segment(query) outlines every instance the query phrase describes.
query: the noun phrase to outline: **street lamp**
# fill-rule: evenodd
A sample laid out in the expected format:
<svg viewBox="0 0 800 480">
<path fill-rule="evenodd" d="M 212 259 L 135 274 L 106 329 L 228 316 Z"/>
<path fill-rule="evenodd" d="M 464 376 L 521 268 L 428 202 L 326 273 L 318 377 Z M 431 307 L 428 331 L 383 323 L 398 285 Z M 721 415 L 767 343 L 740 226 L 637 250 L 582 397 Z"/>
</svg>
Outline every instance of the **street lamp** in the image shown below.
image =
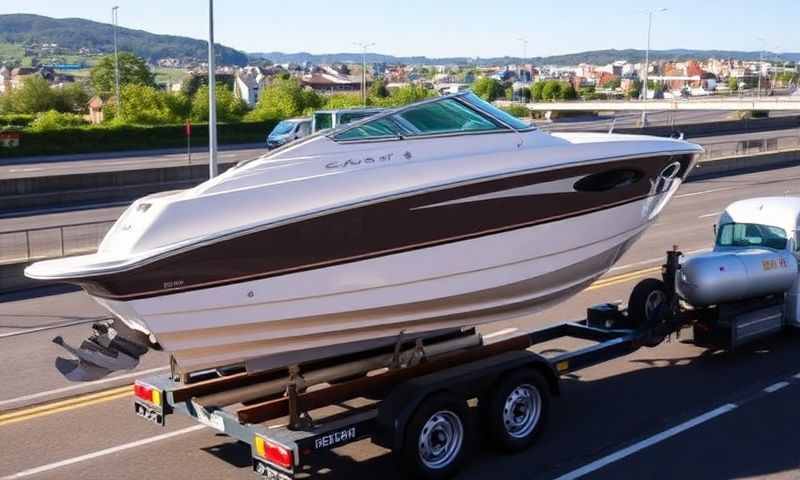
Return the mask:
<svg viewBox="0 0 800 480">
<path fill-rule="evenodd" d="M 217 174 L 217 126 L 215 80 L 215 67 L 214 34 L 213 0 L 209 0 L 209 27 L 208 50 L 208 74 L 209 96 L 209 174 L 210 178 L 214 178 Z"/>
<path fill-rule="evenodd" d="M 366 93 L 366 63 L 365 59 L 368 48 L 373 46 L 376 44 L 373 42 L 368 43 L 364 42 L 354 42 L 354 45 L 358 46 L 362 48 L 362 76 L 361 89 L 362 103 L 365 107 L 367 98 Z"/>
<path fill-rule="evenodd" d="M 114 6 L 112 9 L 112 21 L 114 50 L 115 66 L 115 93 L 118 113 L 120 113 L 122 109 L 122 99 L 120 93 L 119 61 L 118 56 L 117 36 L 118 18 L 118 6 Z"/>
<path fill-rule="evenodd" d="M 648 17 L 648 26 L 647 41 L 646 56 L 644 70 L 643 92 L 644 94 L 644 110 L 642 111 L 641 122 L 642 127 L 647 127 L 647 113 L 646 106 L 648 99 L 649 62 L 649 55 L 651 43 L 652 19 L 654 13 L 659 13 L 666 12 L 668 8 L 659 8 L 659 9 L 647 11 Z"/>
<path fill-rule="evenodd" d="M 766 48 L 766 39 L 762 37 L 757 37 L 757 40 L 761 42 L 761 49 L 759 53 L 758 77 L 757 82 L 757 97 L 760 101 L 761 96 L 762 80 L 762 73 L 764 57 L 764 51 Z"/>
<path fill-rule="evenodd" d="M 523 56 L 522 59 L 523 65 L 520 65 L 520 68 L 518 73 L 521 78 L 521 74 L 523 70 L 524 62 L 526 61 L 527 57 L 527 50 L 528 40 L 523 37 L 516 39 L 522 43 L 523 52 Z"/>
</svg>

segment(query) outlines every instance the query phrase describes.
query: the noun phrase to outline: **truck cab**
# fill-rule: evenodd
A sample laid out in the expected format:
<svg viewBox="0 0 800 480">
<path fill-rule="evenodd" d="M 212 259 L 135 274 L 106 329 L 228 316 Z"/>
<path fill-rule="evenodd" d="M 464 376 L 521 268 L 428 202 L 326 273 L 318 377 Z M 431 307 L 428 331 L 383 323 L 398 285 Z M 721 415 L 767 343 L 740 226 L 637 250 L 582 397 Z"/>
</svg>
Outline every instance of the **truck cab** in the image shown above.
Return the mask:
<svg viewBox="0 0 800 480">
<path fill-rule="evenodd" d="M 714 251 L 727 251 L 757 248 L 765 248 L 778 251 L 788 251 L 800 259 L 800 241 L 798 241 L 798 232 L 800 228 L 800 197 L 790 197 L 763 197 L 738 201 L 728 206 L 722 214 L 716 227 L 716 239 Z"/>
</svg>

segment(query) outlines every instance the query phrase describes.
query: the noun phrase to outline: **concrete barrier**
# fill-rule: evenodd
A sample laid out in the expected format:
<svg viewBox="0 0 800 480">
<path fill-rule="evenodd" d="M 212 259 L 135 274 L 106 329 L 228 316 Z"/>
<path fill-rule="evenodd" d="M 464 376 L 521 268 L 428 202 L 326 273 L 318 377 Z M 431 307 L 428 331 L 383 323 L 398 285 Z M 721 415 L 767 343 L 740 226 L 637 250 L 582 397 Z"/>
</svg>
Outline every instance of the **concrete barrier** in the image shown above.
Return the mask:
<svg viewBox="0 0 800 480">
<path fill-rule="evenodd" d="M 208 166 L 199 165 L 125 171 L 0 180 L 0 215 L 19 214 L 56 207 L 61 208 L 78 208 L 93 205 L 130 202 L 148 194 L 164 191 L 189 188 L 200 183 L 208 178 Z M 219 164 L 220 173 L 232 167 L 233 163 Z"/>
</svg>

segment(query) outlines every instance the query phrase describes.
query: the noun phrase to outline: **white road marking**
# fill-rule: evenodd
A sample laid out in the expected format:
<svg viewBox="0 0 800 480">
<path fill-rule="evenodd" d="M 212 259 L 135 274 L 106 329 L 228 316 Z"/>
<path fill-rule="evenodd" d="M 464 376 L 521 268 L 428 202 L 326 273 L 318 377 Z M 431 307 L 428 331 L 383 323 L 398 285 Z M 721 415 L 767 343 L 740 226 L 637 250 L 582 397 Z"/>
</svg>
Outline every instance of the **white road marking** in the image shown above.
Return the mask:
<svg viewBox="0 0 800 480">
<path fill-rule="evenodd" d="M 789 382 L 785 381 L 781 381 L 769 386 L 765 388 L 764 389 L 765 392 L 769 393 L 773 393 L 789 385 Z"/>
<path fill-rule="evenodd" d="M 11 332 L 0 334 L 0 339 L 8 337 L 18 336 L 19 335 L 33 333 L 46 330 L 62 328 L 87 323 L 96 322 L 100 319 L 84 319 L 82 320 L 77 320 L 60 324 L 19 330 L 16 330 Z"/>
<path fill-rule="evenodd" d="M 46 472 L 52 471 L 67 466 L 134 448 L 165 440 L 178 436 L 198 431 L 207 427 L 200 425 L 196 425 L 160 435 L 97 451 L 91 453 L 44 465 L 0 478 L 0 480 L 7 480 L 23 478 Z"/>
<path fill-rule="evenodd" d="M 800 379 L 800 373 L 798 373 L 794 375 L 793 378 L 798 379 Z"/>
<path fill-rule="evenodd" d="M 721 214 L 723 212 L 712 212 L 710 213 L 698 216 L 699 219 L 711 217 L 715 217 Z"/>
<path fill-rule="evenodd" d="M 724 188 L 719 188 L 713 189 L 697 192 L 688 193 L 679 195 L 675 195 L 674 198 L 683 198 L 697 196 L 715 192 L 731 190 L 736 187 L 726 187 Z"/>
<path fill-rule="evenodd" d="M 508 328 L 506 329 L 505 329 L 494 332 L 484 335 L 482 336 L 486 339 L 513 333 L 519 330 L 518 328 Z"/>
<path fill-rule="evenodd" d="M 676 435 L 731 411 L 738 407 L 734 404 L 726 404 L 662 432 L 586 465 L 563 475 L 555 480 L 571 480 L 579 478 L 602 468 L 608 465 L 670 438 Z"/>
<path fill-rule="evenodd" d="M 22 172 L 27 172 L 44 170 L 44 168 L 40 168 L 36 167 L 37 168 L 29 168 L 13 169 L 9 169 L 9 173 Z"/>
<path fill-rule="evenodd" d="M 140 371 L 136 371 L 132 373 L 110 377 L 100 380 L 73 385 L 61 388 L 27 395 L 0 401 L 0 407 L 5 405 L 37 399 L 57 394 L 64 393 L 94 385 L 98 385 L 107 383 L 122 379 L 130 378 L 166 370 L 170 367 L 159 367 Z"/>
<path fill-rule="evenodd" d="M 663 257 L 656 257 L 632 263 L 611 268 L 609 272 L 617 271 L 626 269 L 645 265 L 664 261 L 666 257 L 662 256 Z M 683 253 L 686 255 L 690 255 L 698 253 L 702 253 L 707 252 L 711 250 L 710 248 L 704 248 L 685 252 Z"/>
</svg>

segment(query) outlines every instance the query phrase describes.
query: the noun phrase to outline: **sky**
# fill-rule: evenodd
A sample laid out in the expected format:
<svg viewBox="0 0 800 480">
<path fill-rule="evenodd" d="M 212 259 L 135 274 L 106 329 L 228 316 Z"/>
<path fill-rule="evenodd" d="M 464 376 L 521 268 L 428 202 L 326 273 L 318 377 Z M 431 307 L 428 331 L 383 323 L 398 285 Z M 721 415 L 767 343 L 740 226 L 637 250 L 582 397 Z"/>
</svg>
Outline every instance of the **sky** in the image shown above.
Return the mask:
<svg viewBox="0 0 800 480">
<path fill-rule="evenodd" d="M 528 39 L 527 56 L 541 56 L 611 48 L 645 48 L 647 36 L 647 10 L 665 7 L 668 11 L 653 15 L 652 49 L 677 48 L 788 52 L 800 52 L 800 0 L 559 0 L 510 0 L 495 2 L 488 0 L 404 0 L 388 2 L 357 0 L 330 1 L 322 0 L 285 1 L 245 0 L 215 0 L 215 42 L 250 52 L 280 51 L 285 52 L 337 53 L 359 51 L 353 42 L 375 42 L 369 51 L 399 56 L 418 55 L 432 57 L 463 56 L 469 57 L 520 56 L 524 53 L 520 37 Z M 0 13 L 31 13 L 60 18 L 79 17 L 109 23 L 111 6 L 118 5 L 120 26 L 160 33 L 207 39 L 209 3 L 204 0 L 81 0 L 65 2 L 50 0 L 0 1 Z"/>
</svg>

